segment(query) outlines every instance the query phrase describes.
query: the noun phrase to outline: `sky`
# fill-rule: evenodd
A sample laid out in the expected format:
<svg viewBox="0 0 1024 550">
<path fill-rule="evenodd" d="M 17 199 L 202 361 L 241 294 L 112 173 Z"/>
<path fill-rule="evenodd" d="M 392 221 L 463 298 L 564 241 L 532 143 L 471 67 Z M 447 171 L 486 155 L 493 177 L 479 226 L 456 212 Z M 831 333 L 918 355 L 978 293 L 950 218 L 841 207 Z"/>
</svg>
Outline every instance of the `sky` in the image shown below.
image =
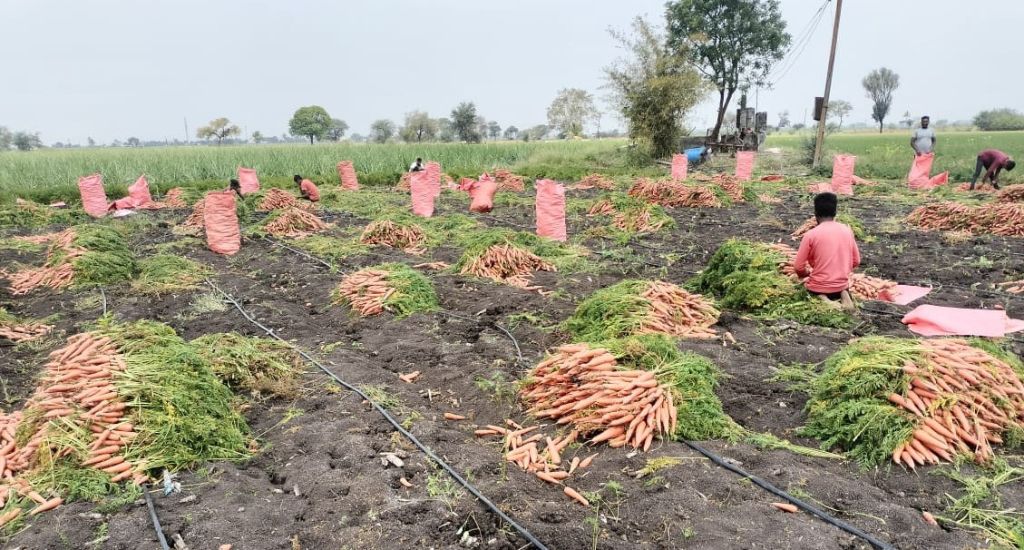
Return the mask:
<svg viewBox="0 0 1024 550">
<path fill-rule="evenodd" d="M 102 143 L 134 136 L 146 140 L 184 139 L 186 118 L 190 134 L 214 117 L 227 116 L 248 134 L 281 135 L 296 108 L 316 103 L 350 124 L 350 133 L 367 134 L 371 121 L 386 117 L 400 124 L 405 112 L 423 110 L 436 117 L 447 116 L 460 101 L 475 101 L 480 114 L 503 125 L 524 128 L 545 122 L 547 107 L 560 88 L 577 87 L 605 97 L 603 69 L 621 53 L 607 29 L 625 29 L 637 14 L 663 24 L 663 0 L 466 0 L 278 1 L 256 0 L 0 0 L 4 47 L 0 48 L 0 124 L 14 130 L 39 131 L 44 142 L 84 143 L 89 136 Z M 964 120 L 987 108 L 1008 107 L 1024 110 L 1024 72 L 1014 67 L 1024 49 L 1017 34 L 1024 12 L 1023 0 L 845 0 L 831 97 L 850 101 L 855 107 L 847 122 L 870 121 L 870 104 L 859 82 L 871 70 L 885 65 L 901 75 L 892 113 L 930 114 L 933 119 Z M 835 0 L 829 2 L 817 26 L 808 25 L 825 0 L 781 0 L 782 12 L 795 39 L 812 29 L 805 46 L 792 52 L 776 75 L 777 83 L 751 97 L 774 125 L 780 111 L 787 110 L 795 124 L 808 118 L 814 97 L 823 93 Z M 688 125 L 702 132 L 714 119 L 711 96 L 688 117 Z M 603 101 L 602 128 L 625 126 Z"/>
</svg>

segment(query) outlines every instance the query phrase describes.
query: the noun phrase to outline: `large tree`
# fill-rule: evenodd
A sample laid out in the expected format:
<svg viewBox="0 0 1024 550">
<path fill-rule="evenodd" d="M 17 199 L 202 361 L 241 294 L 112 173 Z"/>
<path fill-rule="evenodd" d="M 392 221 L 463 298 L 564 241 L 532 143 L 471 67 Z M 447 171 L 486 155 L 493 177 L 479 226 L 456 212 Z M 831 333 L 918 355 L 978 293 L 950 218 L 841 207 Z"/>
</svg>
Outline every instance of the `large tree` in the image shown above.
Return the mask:
<svg viewBox="0 0 1024 550">
<path fill-rule="evenodd" d="M 42 142 L 38 133 L 32 133 L 21 131 L 13 133 L 12 140 L 14 147 L 20 151 L 30 151 L 30 150 L 42 147 Z"/>
<path fill-rule="evenodd" d="M 197 137 L 200 139 L 216 139 L 219 146 L 225 138 L 240 134 L 240 128 L 236 125 L 232 124 L 228 118 L 224 117 L 220 117 L 209 122 L 208 124 L 197 129 Z"/>
<path fill-rule="evenodd" d="M 712 138 L 717 139 L 732 98 L 736 91 L 745 85 L 764 86 L 768 84 L 768 74 L 775 63 L 782 59 L 791 40 L 781 13 L 778 0 L 676 0 L 667 4 L 667 21 L 670 47 L 679 55 L 687 56 L 699 70 L 718 90 L 718 112 Z"/>
<path fill-rule="evenodd" d="M 504 131 L 504 139 L 512 141 L 516 140 L 519 134 L 519 129 L 513 125 L 509 125 Z"/>
<path fill-rule="evenodd" d="M 707 89 L 699 74 L 690 64 L 688 56 L 679 47 L 668 48 L 662 35 L 645 20 L 638 17 L 632 23 L 633 35 L 628 35 L 615 31 L 611 31 L 629 56 L 605 69 L 614 104 L 629 125 L 629 137 L 651 156 L 659 157 L 668 155 L 675 151 L 681 133 L 684 116 L 697 104 Z"/>
<path fill-rule="evenodd" d="M 492 140 L 497 140 L 501 135 L 501 126 L 495 121 L 489 121 L 487 125 L 488 134 Z"/>
<path fill-rule="evenodd" d="M 437 119 L 438 127 L 438 139 L 443 142 L 452 142 L 455 140 L 456 136 L 454 129 L 450 120 L 444 117 Z"/>
<path fill-rule="evenodd" d="M 326 134 L 329 139 L 333 141 L 340 141 L 350 126 L 344 121 L 340 119 L 331 119 L 331 122 Z"/>
<path fill-rule="evenodd" d="M 451 129 L 455 135 L 459 140 L 471 143 L 478 143 L 483 139 L 478 127 L 478 117 L 475 104 L 471 102 L 463 102 L 451 111 Z"/>
<path fill-rule="evenodd" d="M 839 122 L 837 127 L 841 129 L 844 119 L 847 116 L 852 112 L 853 107 L 851 103 L 844 100 L 838 99 L 836 100 L 829 100 L 827 108 L 827 117 L 832 118 L 838 118 Z"/>
<path fill-rule="evenodd" d="M 306 136 L 309 140 L 310 144 L 314 144 L 314 139 L 321 140 L 327 136 L 332 124 L 332 120 L 329 114 L 323 107 L 314 105 L 298 108 L 289 122 L 289 130 L 292 135 L 299 136 Z"/>
<path fill-rule="evenodd" d="M 378 119 L 371 124 L 370 131 L 370 139 L 377 143 L 385 143 L 395 135 L 395 125 L 391 120 L 383 119 Z"/>
<path fill-rule="evenodd" d="M 893 70 L 883 67 L 870 72 L 861 82 L 867 93 L 867 97 L 873 100 L 872 117 L 879 125 L 879 134 L 883 131 L 885 118 L 888 114 L 893 100 L 893 93 L 899 86 L 899 76 Z"/>
<path fill-rule="evenodd" d="M 575 137 L 583 135 L 584 125 L 597 117 L 597 110 L 592 97 L 587 91 L 576 88 L 561 89 L 552 102 L 547 111 L 548 124 L 565 137 Z"/>
<path fill-rule="evenodd" d="M 254 143 L 258 144 L 262 143 L 265 139 L 264 135 L 259 131 L 254 131 L 251 137 Z"/>
<path fill-rule="evenodd" d="M 431 118 L 428 113 L 421 111 L 413 111 L 405 115 L 404 125 L 399 131 L 399 135 L 404 142 L 416 142 L 431 141 L 435 139 L 439 130 L 439 125 L 437 120 Z"/>
</svg>

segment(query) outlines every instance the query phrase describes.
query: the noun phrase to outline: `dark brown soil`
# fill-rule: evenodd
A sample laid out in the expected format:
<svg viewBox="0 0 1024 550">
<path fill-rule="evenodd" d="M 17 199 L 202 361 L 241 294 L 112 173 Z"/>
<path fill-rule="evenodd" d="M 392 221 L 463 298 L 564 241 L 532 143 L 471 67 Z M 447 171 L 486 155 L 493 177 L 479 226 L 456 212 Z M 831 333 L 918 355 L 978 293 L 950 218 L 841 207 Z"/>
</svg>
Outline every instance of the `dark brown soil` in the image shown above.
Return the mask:
<svg viewBox="0 0 1024 550">
<path fill-rule="evenodd" d="M 781 205 L 671 211 L 679 227 L 622 248 L 603 238 L 587 241 L 602 267 L 595 273 L 541 274 L 536 282 L 558 292 L 551 297 L 447 273 L 430 272 L 445 310 L 470 319 L 435 313 L 398 320 L 389 315 L 359 319 L 329 302 L 340 275 L 261 239 L 248 241 L 237 256 L 226 259 L 194 245 L 183 254 L 216 268 L 216 283 L 282 337 L 313 353 L 333 372 L 354 386 L 381 386 L 399 403 L 390 410 L 421 440 L 550 548 L 864 548 L 864 542 L 806 514 L 786 514 L 769 506 L 780 499 L 714 465 L 682 443 L 665 442 L 646 454 L 603 448 L 593 466 L 571 483 L 582 491 L 601 491 L 604 501 L 590 510 L 503 461 L 498 443 L 473 437 L 474 426 L 524 418 L 509 386 L 564 336 L 550 329 L 592 291 L 630 276 L 682 282 L 700 269 L 721 242 L 736 235 L 764 241 L 789 241 L 788 234 L 808 216 L 801 197 L 791 196 Z M 182 476 L 182 494 L 153 497 L 166 534 L 179 534 L 191 549 L 206 549 L 232 543 L 234 550 L 310 548 L 523 548 L 525 541 L 449 480 L 371 408 L 311 366 L 298 399 L 255 402 L 246 413 L 263 450 L 245 464 L 216 463 Z M 930 526 L 921 521 L 921 510 L 940 512 L 960 487 L 943 477 L 888 467 L 864 471 L 854 464 L 756 448 L 744 443 L 709 441 L 705 446 L 780 488 L 799 495 L 861 529 L 900 548 L 939 549 L 984 546 L 974 534 Z M 804 420 L 804 396 L 770 380 L 779 364 L 820 362 L 854 336 L 869 334 L 910 335 L 898 320 L 908 308 L 874 303 L 853 331 L 807 327 L 788 322 L 759 323 L 727 312 L 719 325 L 739 342 L 726 345 L 720 340 L 681 343 L 681 347 L 709 357 L 726 372 L 718 392 L 727 413 L 744 426 L 815 447 L 794 433 Z M 848 205 L 877 240 L 862 245 L 865 269 L 900 282 L 938 284 L 928 303 L 965 307 L 1004 306 L 1012 316 L 1024 317 L 1024 300 L 983 291 L 1024 270 L 1021 241 L 983 236 L 950 245 L 941 235 L 910 230 L 892 222 L 911 208 L 878 200 L 854 200 Z M 120 550 L 157 547 L 143 502 L 108 515 L 93 514 L 91 504 L 75 503 L 41 516 L 7 542 L 8 549 L 103 548 Z M 0 347 L 5 407 L 16 406 L 29 392 L 47 351 L 103 313 L 97 289 L 16 297 L 0 294 L 0 304 L 18 314 L 40 317 L 57 314 L 58 335 L 43 346 Z M 152 319 L 168 323 L 187 339 L 213 332 L 233 331 L 263 335 L 233 309 L 191 316 L 193 300 L 210 289 L 152 298 L 123 287 L 105 289 L 107 310 L 121 320 Z M 456 261 L 459 251 L 444 247 L 422 259 L 383 249 L 342 262 L 342 272 L 382 261 Z M 483 218 L 488 225 L 531 229 L 533 206 L 503 207 Z M 138 249 L 174 239 L 167 224 L 155 224 L 136 236 Z M 681 463 L 642 480 L 632 476 L 652 457 L 677 457 Z M 37 256 L 0 251 L 2 263 L 40 261 Z M 439 211 L 462 211 L 464 199 L 445 194 Z M 401 455 L 405 467 L 382 466 L 381 451 Z M 510 326 L 525 359 L 519 364 L 514 343 L 494 325 Z M 1019 485 L 1005 488 L 1007 502 L 1021 503 L 1024 492 Z M 573 217 L 570 231 L 580 233 L 598 221 Z M 422 371 L 414 385 L 398 381 L 397 373 Z M 446 410 L 469 416 L 466 422 L 443 421 Z M 509 317 L 521 313 L 535 314 L 539 326 Z M 89 547 L 104 523 L 110 538 Z M 339 227 L 369 221 L 341 215 Z M 498 380 L 501 392 L 478 380 Z M 398 480 L 403 476 L 415 486 L 406 490 Z"/>
</svg>

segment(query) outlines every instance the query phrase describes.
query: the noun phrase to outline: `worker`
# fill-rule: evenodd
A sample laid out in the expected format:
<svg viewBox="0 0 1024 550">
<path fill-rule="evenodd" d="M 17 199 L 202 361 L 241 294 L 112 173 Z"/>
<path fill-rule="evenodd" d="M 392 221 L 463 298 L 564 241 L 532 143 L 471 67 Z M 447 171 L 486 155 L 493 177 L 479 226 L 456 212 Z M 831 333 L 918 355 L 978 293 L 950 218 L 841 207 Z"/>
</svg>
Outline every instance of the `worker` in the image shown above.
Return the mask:
<svg viewBox="0 0 1024 550">
<path fill-rule="evenodd" d="M 241 189 L 239 180 L 235 179 L 231 179 L 229 183 L 229 191 L 233 191 L 237 194 L 239 198 L 243 198 L 242 197 Z"/>
<path fill-rule="evenodd" d="M 307 179 L 302 178 L 300 175 L 294 175 L 293 179 L 299 186 L 300 193 L 302 197 L 312 202 L 316 202 L 320 200 L 320 195 L 318 189 L 314 183 Z"/>
<path fill-rule="evenodd" d="M 818 224 L 803 237 L 794 263 L 794 270 L 801 279 L 806 278 L 804 285 L 809 292 L 831 303 L 839 300 L 843 309 L 851 311 L 856 308 L 849 291 L 850 277 L 853 271 L 860 263 L 860 254 L 852 230 L 844 224 L 834 221 L 836 215 L 838 200 L 837 195 L 827 192 L 816 195 L 814 199 L 815 216 Z"/>
<path fill-rule="evenodd" d="M 1004 169 L 1011 172 L 1015 166 L 1015 161 L 1005 153 L 999 150 L 993 149 L 987 149 L 978 154 L 976 164 L 975 172 L 969 189 L 974 190 L 978 178 L 983 168 L 987 170 L 982 180 L 982 185 L 989 180 L 995 189 L 999 189 L 998 178 L 1000 171 Z"/>
<path fill-rule="evenodd" d="M 916 156 L 932 153 L 936 142 L 936 135 L 933 129 L 930 128 L 930 116 L 921 116 L 921 127 L 913 132 L 910 142 L 911 146 L 915 152 Z"/>
<path fill-rule="evenodd" d="M 422 158 L 416 158 L 415 162 L 410 166 L 409 171 L 412 172 L 418 172 L 424 170 L 423 162 Z"/>
</svg>

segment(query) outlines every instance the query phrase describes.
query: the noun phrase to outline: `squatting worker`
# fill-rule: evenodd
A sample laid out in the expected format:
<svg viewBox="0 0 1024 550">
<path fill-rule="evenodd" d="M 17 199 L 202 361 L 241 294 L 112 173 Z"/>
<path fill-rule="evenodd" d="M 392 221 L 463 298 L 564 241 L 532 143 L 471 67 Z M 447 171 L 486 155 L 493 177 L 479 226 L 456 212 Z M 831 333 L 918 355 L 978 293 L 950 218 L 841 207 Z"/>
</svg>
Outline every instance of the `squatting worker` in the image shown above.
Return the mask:
<svg viewBox="0 0 1024 550">
<path fill-rule="evenodd" d="M 317 202 L 321 198 L 317 187 L 312 181 L 303 178 L 299 175 L 295 174 L 293 179 L 299 186 L 301 196 L 312 202 Z"/>
<path fill-rule="evenodd" d="M 415 162 L 410 166 L 409 171 L 412 172 L 416 172 L 423 171 L 424 169 L 422 158 L 416 158 Z"/>
<path fill-rule="evenodd" d="M 237 179 L 231 179 L 229 183 L 229 191 L 235 192 L 240 199 L 242 196 L 241 190 L 240 183 Z"/>
<path fill-rule="evenodd" d="M 806 277 L 805 286 L 810 293 L 818 296 L 827 301 L 840 301 L 844 309 L 853 310 L 855 306 L 849 291 L 849 282 L 852 272 L 860 263 L 860 254 L 852 230 L 847 226 L 834 220 L 837 211 L 838 197 L 832 193 L 822 193 L 815 196 L 814 201 L 815 216 L 819 225 L 803 236 L 794 264 L 797 275 L 802 278 Z"/>
<path fill-rule="evenodd" d="M 976 168 L 970 187 L 972 191 L 983 168 L 987 171 L 982 179 L 983 186 L 989 180 L 994 188 L 999 189 L 998 178 L 1000 171 L 1004 169 L 1011 172 L 1015 166 L 1015 161 L 1005 153 L 999 150 L 993 149 L 988 149 L 981 152 L 977 157 Z"/>
<path fill-rule="evenodd" d="M 913 132 L 910 143 L 917 156 L 933 152 L 936 141 L 936 135 L 933 129 L 930 128 L 930 116 L 923 116 L 921 119 L 921 127 Z"/>
</svg>

